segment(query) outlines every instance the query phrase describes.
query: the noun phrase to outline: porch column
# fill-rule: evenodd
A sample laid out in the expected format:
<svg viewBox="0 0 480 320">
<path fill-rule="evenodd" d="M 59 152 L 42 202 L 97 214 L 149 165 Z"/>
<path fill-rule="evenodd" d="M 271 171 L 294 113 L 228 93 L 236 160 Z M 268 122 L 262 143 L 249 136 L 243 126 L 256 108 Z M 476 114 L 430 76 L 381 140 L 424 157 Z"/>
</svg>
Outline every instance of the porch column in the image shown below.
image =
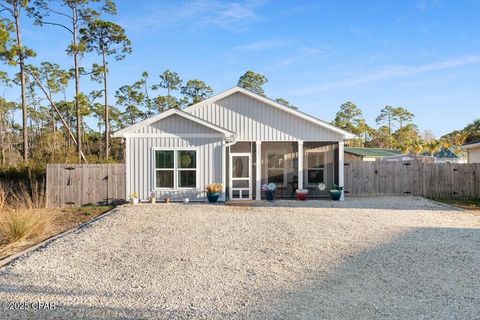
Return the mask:
<svg viewBox="0 0 480 320">
<path fill-rule="evenodd" d="M 304 154 L 303 141 L 298 141 L 298 189 L 303 189 L 303 170 L 304 158 Z"/>
<path fill-rule="evenodd" d="M 226 180 L 226 163 L 227 159 L 226 156 L 226 143 L 227 142 L 223 141 L 222 148 L 222 176 L 221 174 L 222 179 L 223 191 L 221 197 L 222 197 L 221 201 L 226 201 L 226 187 L 227 189 Z"/>
<path fill-rule="evenodd" d="M 340 187 L 344 187 L 344 141 L 339 141 L 338 144 L 339 159 L 338 170 L 338 177 L 339 181 L 338 182 Z M 342 192 L 340 200 L 344 200 L 344 195 L 345 191 L 343 192 Z"/>
<path fill-rule="evenodd" d="M 261 162 L 261 156 L 262 158 L 261 149 L 261 141 L 256 141 L 256 198 L 255 196 L 256 201 L 260 201 L 261 199 L 261 167 L 262 169 Z"/>
</svg>

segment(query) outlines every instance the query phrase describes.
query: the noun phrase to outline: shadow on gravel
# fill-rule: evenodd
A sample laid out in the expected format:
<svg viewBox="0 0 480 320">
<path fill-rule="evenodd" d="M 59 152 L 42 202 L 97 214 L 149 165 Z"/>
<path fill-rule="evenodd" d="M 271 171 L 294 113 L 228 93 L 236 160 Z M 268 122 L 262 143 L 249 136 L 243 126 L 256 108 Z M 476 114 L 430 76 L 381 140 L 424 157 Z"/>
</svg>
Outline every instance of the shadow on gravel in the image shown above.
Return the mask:
<svg viewBox="0 0 480 320">
<path fill-rule="evenodd" d="M 303 319 L 462 319 L 477 319 L 480 312 L 480 237 L 480 229 L 450 228 L 419 228 L 393 239 L 392 241 L 348 257 L 331 274 L 305 274 L 304 281 L 300 281 L 296 287 L 278 288 L 278 294 L 267 299 L 236 316 L 240 318 Z"/>
</svg>

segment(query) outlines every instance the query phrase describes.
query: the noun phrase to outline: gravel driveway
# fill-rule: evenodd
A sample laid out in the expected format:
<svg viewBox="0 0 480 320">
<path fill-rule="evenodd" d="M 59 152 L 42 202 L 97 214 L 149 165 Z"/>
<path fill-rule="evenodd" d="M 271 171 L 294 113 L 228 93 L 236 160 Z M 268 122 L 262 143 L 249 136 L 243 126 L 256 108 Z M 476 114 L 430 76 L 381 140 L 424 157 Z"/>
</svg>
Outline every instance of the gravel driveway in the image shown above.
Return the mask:
<svg viewBox="0 0 480 320">
<path fill-rule="evenodd" d="M 55 302 L 56 310 L 0 310 L 0 319 L 273 319 L 480 319 L 480 216 L 438 205 L 425 199 L 410 197 L 351 198 L 344 202 L 312 201 L 302 203 L 302 207 L 292 207 L 295 202 L 276 202 L 274 207 L 261 206 L 249 208 L 188 204 L 122 206 L 110 215 L 77 232 L 63 237 L 0 270 L 0 302 Z"/>
</svg>

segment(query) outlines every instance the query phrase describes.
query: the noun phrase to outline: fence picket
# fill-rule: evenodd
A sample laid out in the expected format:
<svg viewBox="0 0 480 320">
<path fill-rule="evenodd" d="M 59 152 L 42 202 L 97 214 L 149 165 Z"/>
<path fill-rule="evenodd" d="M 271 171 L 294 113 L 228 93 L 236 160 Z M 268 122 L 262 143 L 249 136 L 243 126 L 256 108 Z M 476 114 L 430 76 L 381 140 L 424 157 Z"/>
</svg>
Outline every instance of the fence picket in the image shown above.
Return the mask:
<svg viewBox="0 0 480 320">
<path fill-rule="evenodd" d="M 87 204 L 102 204 L 107 202 L 107 198 L 109 204 L 116 204 L 124 202 L 125 198 L 125 164 L 104 164 L 82 165 L 78 164 L 74 165 L 70 164 L 49 164 L 47 167 L 46 202 L 48 207 L 66 207 L 79 206 Z"/>
<path fill-rule="evenodd" d="M 381 161 L 370 162 L 352 161 L 349 165 L 345 167 L 346 188 L 348 196 L 392 195 L 412 195 L 423 196 L 431 198 L 463 198 L 467 199 L 480 197 L 480 164 L 445 164 L 423 163 L 420 161 L 410 161 L 406 162 L 398 161 L 393 162 Z M 407 163 L 411 165 L 404 165 Z"/>
</svg>

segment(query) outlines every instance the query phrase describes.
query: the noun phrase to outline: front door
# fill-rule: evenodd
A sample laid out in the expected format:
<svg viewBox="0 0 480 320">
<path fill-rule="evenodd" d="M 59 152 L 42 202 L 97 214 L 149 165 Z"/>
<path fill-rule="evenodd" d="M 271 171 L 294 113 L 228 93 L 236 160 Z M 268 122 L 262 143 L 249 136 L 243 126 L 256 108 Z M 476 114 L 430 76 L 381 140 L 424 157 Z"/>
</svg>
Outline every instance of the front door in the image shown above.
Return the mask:
<svg viewBox="0 0 480 320">
<path fill-rule="evenodd" d="M 252 178 L 251 167 L 251 153 L 231 153 L 230 156 L 229 167 L 230 165 L 230 200 L 252 200 L 252 191 L 251 189 L 252 183 L 251 176 Z"/>
</svg>

